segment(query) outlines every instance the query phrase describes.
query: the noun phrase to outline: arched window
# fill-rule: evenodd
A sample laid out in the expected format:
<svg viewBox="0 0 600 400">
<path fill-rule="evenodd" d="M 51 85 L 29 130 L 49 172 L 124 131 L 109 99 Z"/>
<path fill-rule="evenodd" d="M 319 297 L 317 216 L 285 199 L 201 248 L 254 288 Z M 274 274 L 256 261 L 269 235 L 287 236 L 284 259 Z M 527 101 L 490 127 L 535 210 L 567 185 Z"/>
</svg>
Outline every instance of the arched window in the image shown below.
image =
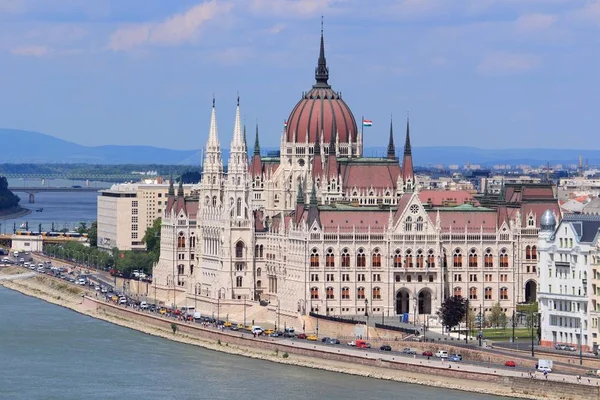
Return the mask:
<svg viewBox="0 0 600 400">
<path fill-rule="evenodd" d="M 428 252 L 427 261 L 427 267 L 430 268 L 434 268 L 435 266 L 435 259 L 434 252 L 431 248 Z"/>
<path fill-rule="evenodd" d="M 393 259 L 393 267 L 396 268 L 401 268 L 402 266 L 402 258 L 400 249 L 397 249 L 395 252 Z"/>
<path fill-rule="evenodd" d="M 532 246 L 531 253 L 532 258 L 530 259 L 535 260 L 537 260 L 538 256 L 537 258 L 537 248 L 536 246 Z"/>
<path fill-rule="evenodd" d="M 493 268 L 493 259 L 492 250 L 489 248 L 487 248 L 484 257 L 484 267 L 487 268 Z"/>
<path fill-rule="evenodd" d="M 347 287 L 343 287 L 342 290 L 342 299 L 345 300 L 349 300 L 350 298 L 350 289 Z"/>
<path fill-rule="evenodd" d="M 500 268 L 508 268 L 509 264 L 507 251 L 506 249 L 502 249 L 500 253 L 499 260 L 500 264 Z"/>
<path fill-rule="evenodd" d="M 527 245 L 529 246 L 526 246 L 526 254 L 525 256 L 526 260 L 531 260 L 532 258 L 531 250 L 531 246 Z"/>
<path fill-rule="evenodd" d="M 529 216 L 528 221 L 528 227 L 535 227 L 535 220 L 533 216 Z"/>
<path fill-rule="evenodd" d="M 379 251 L 379 249 L 375 248 L 372 255 L 372 267 L 377 268 L 381 267 L 381 255 Z"/>
<path fill-rule="evenodd" d="M 375 300 L 380 300 L 381 298 L 381 289 L 378 287 L 374 287 L 372 290 L 372 299 Z"/>
<path fill-rule="evenodd" d="M 212 183 L 213 185 L 216 184 L 216 178 L 214 175 L 212 178 Z"/>
<path fill-rule="evenodd" d="M 209 196 L 205 196 L 205 199 L 204 204 L 207 206 L 211 205 L 210 204 L 210 198 Z"/>
<path fill-rule="evenodd" d="M 477 268 L 478 266 L 478 257 L 475 249 L 474 248 L 470 250 L 468 258 L 469 268 Z"/>
<path fill-rule="evenodd" d="M 492 300 L 493 294 L 492 296 L 493 291 L 491 287 L 486 287 L 484 291 L 484 296 L 485 300 Z"/>
<path fill-rule="evenodd" d="M 477 288 L 475 287 L 471 287 L 469 291 L 469 299 L 472 300 L 476 300 L 477 298 Z"/>
<path fill-rule="evenodd" d="M 335 267 L 335 257 L 333 253 L 333 249 L 331 248 L 330 247 L 327 251 L 326 258 L 326 267 L 331 267 L 331 268 Z"/>
<path fill-rule="evenodd" d="M 261 280 L 257 280 L 257 288 L 261 289 L 260 288 L 262 287 L 262 283 Z"/>
<path fill-rule="evenodd" d="M 408 216 L 405 220 L 405 231 L 409 232 L 412 231 L 412 217 Z"/>
<path fill-rule="evenodd" d="M 256 276 L 258 277 L 262 277 L 261 276 L 262 271 L 261 268 L 257 268 L 256 272 Z"/>
<path fill-rule="evenodd" d="M 460 248 L 456 248 L 454 251 L 453 258 L 453 263 L 454 267 L 458 267 L 458 268 L 462 267 L 462 259 L 463 261 L 462 253 Z"/>
<path fill-rule="evenodd" d="M 357 259 L 356 264 L 357 262 L 357 267 L 362 268 L 366 267 L 366 254 L 365 256 L 364 251 L 362 248 L 358 250 L 358 253 L 356 257 Z"/>
<path fill-rule="evenodd" d="M 419 216 L 416 221 L 415 228 L 416 231 L 419 232 L 423 231 L 424 223 L 423 217 Z"/>
<path fill-rule="evenodd" d="M 334 299 L 334 288 L 332 287 L 327 287 L 326 290 L 326 299 Z"/>
<path fill-rule="evenodd" d="M 244 257 L 244 243 L 241 241 L 240 241 L 236 243 L 236 258 L 240 258 Z"/>
<path fill-rule="evenodd" d="M 500 290 L 500 299 L 503 300 L 508 300 L 508 288 L 506 287 L 502 287 Z"/>
<path fill-rule="evenodd" d="M 365 299 L 365 288 L 363 287 L 358 287 L 357 290 L 357 299 Z"/>
<path fill-rule="evenodd" d="M 462 291 L 461 287 L 455 287 L 453 291 L 454 296 L 462 296 Z"/>
<path fill-rule="evenodd" d="M 242 215 L 242 202 L 241 198 L 238 198 L 237 200 L 236 215 L 239 217 L 243 216 Z"/>
<path fill-rule="evenodd" d="M 185 238 L 183 233 L 181 231 L 177 239 L 177 247 L 181 249 L 185 248 Z"/>
<path fill-rule="evenodd" d="M 243 278 L 241 276 L 237 276 L 239 277 L 236 277 L 236 287 L 242 287 L 243 285 Z"/>
<path fill-rule="evenodd" d="M 214 196 L 212 198 L 212 206 L 215 207 L 217 206 L 217 198 L 218 197 Z"/>
<path fill-rule="evenodd" d="M 424 266 L 424 259 L 423 252 L 420 248 L 419 250 L 418 248 L 416 258 L 416 262 L 417 268 L 423 268 Z"/>
<path fill-rule="evenodd" d="M 405 262 L 405 268 L 412 268 L 413 266 L 413 257 L 412 252 L 409 248 L 407 251 L 406 249 Z"/>
<path fill-rule="evenodd" d="M 349 268 L 350 266 L 350 256 L 348 250 L 349 249 L 343 249 L 341 256 L 341 264 L 342 268 Z"/>
<path fill-rule="evenodd" d="M 319 267 L 319 256 L 318 252 L 316 248 L 313 248 L 310 257 L 310 267 Z"/>
<path fill-rule="evenodd" d="M 318 287 L 312 287 L 311 290 L 311 299 L 319 299 L 319 291 Z"/>
</svg>

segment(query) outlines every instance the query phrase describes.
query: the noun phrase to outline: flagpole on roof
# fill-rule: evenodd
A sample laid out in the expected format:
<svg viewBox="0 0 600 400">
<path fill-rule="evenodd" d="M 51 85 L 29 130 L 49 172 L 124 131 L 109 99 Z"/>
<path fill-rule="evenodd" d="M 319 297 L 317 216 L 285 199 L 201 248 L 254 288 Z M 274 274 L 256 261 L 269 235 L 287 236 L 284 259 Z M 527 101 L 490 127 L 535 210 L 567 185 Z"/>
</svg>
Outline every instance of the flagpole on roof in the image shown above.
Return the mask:
<svg viewBox="0 0 600 400">
<path fill-rule="evenodd" d="M 364 116 L 362 116 L 361 119 L 361 142 L 363 145 L 364 147 Z"/>
</svg>

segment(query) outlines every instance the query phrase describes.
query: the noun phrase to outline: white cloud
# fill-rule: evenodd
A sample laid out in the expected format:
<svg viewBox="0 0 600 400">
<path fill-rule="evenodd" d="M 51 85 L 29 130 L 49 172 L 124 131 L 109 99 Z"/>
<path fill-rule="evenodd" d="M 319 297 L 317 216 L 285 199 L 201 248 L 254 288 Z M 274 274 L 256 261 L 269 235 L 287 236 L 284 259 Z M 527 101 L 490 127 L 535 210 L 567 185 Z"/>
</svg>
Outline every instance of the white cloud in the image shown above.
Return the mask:
<svg viewBox="0 0 600 400">
<path fill-rule="evenodd" d="M 124 51 L 129 50 L 135 47 L 147 44 L 162 45 L 175 45 L 196 40 L 202 27 L 209 21 L 220 15 L 228 13 L 232 7 L 231 3 L 218 2 L 213 0 L 208 2 L 204 2 L 192 7 L 183 13 L 174 15 L 161 22 L 155 23 L 145 23 L 132 25 L 121 28 L 115 31 L 111 36 L 108 48 L 114 51 Z"/>
<path fill-rule="evenodd" d="M 49 47 L 32 45 L 33 46 L 21 46 L 11 49 L 11 53 L 16 55 L 25 56 L 41 57 L 49 54 L 53 51 Z"/>
<path fill-rule="evenodd" d="M 270 34 L 278 34 L 285 29 L 286 25 L 282 23 L 278 23 L 268 29 L 267 32 Z"/>
<path fill-rule="evenodd" d="M 537 67 L 541 61 L 537 55 L 521 53 L 499 52 L 494 52 L 486 55 L 477 68 L 478 72 L 485 75 L 506 74 L 519 73 L 528 71 Z"/>
<path fill-rule="evenodd" d="M 277 15 L 287 17 L 302 17 L 311 16 L 326 10 L 332 1 L 330 0 L 252 0 L 251 5 L 251 9 L 256 12 L 263 14 Z"/>
<path fill-rule="evenodd" d="M 549 28 L 554 25 L 557 20 L 556 16 L 548 14 L 541 14 L 537 13 L 535 14 L 531 14 L 523 15 L 518 18 L 515 23 L 518 30 L 523 31 L 531 31 L 544 30 Z"/>
</svg>

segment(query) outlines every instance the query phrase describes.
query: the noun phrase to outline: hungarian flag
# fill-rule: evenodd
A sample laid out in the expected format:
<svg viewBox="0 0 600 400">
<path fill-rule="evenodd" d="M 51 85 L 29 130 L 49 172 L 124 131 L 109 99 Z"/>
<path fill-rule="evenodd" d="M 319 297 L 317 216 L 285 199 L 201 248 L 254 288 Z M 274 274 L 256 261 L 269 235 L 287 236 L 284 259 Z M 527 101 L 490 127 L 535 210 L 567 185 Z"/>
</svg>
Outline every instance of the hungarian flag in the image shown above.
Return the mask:
<svg viewBox="0 0 600 400">
<path fill-rule="evenodd" d="M 372 120 L 363 119 L 362 124 L 363 122 L 363 127 L 367 127 L 372 126 Z"/>
</svg>

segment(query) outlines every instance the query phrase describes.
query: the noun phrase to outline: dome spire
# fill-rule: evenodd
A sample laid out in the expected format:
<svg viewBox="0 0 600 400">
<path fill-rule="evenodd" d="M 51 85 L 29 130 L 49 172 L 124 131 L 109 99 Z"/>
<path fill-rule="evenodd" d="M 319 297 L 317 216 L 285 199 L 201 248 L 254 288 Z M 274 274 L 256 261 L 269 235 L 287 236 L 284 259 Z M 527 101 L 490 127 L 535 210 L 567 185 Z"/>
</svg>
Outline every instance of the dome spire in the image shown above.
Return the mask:
<svg viewBox="0 0 600 400">
<path fill-rule="evenodd" d="M 389 140 L 387 152 L 387 158 L 390 159 L 395 159 L 395 148 L 393 134 L 393 122 L 391 117 L 390 122 L 390 127 Z"/>
<path fill-rule="evenodd" d="M 254 155 L 260 155 L 260 151 L 259 136 L 258 122 L 257 121 L 256 126 L 255 142 L 254 147 Z"/>
<path fill-rule="evenodd" d="M 328 68 L 326 62 L 324 45 L 323 22 L 323 16 L 321 19 L 321 29 L 320 48 L 320 52 L 317 66 L 315 70 L 315 75 L 316 83 L 314 87 L 328 88 L 330 87 L 328 83 L 329 73 Z"/>
</svg>

